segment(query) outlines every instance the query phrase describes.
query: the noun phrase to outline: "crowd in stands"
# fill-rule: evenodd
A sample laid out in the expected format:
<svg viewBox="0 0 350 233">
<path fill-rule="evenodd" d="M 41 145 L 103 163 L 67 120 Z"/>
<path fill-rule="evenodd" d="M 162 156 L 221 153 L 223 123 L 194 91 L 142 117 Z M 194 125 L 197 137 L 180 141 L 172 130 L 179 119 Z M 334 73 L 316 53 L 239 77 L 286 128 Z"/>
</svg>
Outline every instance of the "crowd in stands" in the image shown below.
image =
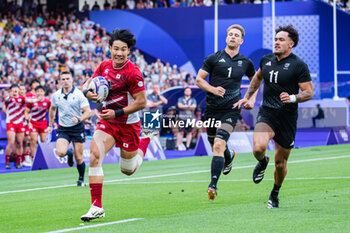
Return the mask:
<svg viewBox="0 0 350 233">
<path fill-rule="evenodd" d="M 30 82 L 35 79 L 39 80 L 41 85 L 45 87 L 49 98 L 60 87 L 60 83 L 58 79 L 59 73 L 64 70 L 70 70 L 73 74 L 75 86 L 80 86 L 86 79 L 92 75 L 94 71 L 103 60 L 110 58 L 109 46 L 108 42 L 109 38 L 108 34 L 105 29 L 86 18 L 80 20 L 77 16 L 74 11 L 68 13 L 64 12 L 54 12 L 40 11 L 36 8 L 25 8 L 10 7 L 8 12 L 0 12 L 0 85 L 5 84 L 10 85 L 14 83 L 26 86 L 28 91 Z M 130 60 L 134 62 L 140 69 L 145 79 L 145 85 L 147 89 L 147 94 L 151 94 L 153 85 L 158 84 L 161 92 L 175 86 L 184 86 L 194 85 L 194 79 L 193 75 L 182 71 L 176 64 L 164 63 L 158 58 L 153 62 L 147 62 L 143 54 L 136 48 L 130 55 Z M 8 90 L 4 87 L 0 92 L 0 106 L 8 94 Z M 92 121 L 85 125 L 87 129 L 93 131 L 93 128 L 89 128 L 96 123 Z"/>
<path fill-rule="evenodd" d="M 69 70 L 73 73 L 75 85 L 80 85 L 86 78 L 91 76 L 99 64 L 104 60 L 110 57 L 108 42 L 108 34 L 105 29 L 91 21 L 86 16 L 82 21 L 77 17 L 74 11 L 69 13 L 61 12 L 49 12 L 45 11 L 41 12 L 33 8 L 23 9 L 25 8 L 10 7 L 11 10 L 5 13 L 0 13 L 0 83 L 15 83 L 28 85 L 33 78 L 39 79 L 41 84 L 47 88 L 48 93 L 52 93 L 57 89 L 59 72 L 63 70 Z M 130 59 L 139 67 L 145 78 L 146 86 L 150 91 L 152 83 L 160 83 L 161 91 L 174 86 L 182 86 L 194 84 L 194 77 L 178 68 L 176 64 L 163 63 L 159 58 L 153 62 L 147 62 L 138 49 L 137 49 L 130 54 Z"/>
<path fill-rule="evenodd" d="M 350 12 L 350 0 L 336 0 L 336 4 L 337 8 L 338 8 L 347 12 Z M 328 1 L 330 2 L 328 3 L 333 4 L 333 1 L 331 0 Z"/>
<path fill-rule="evenodd" d="M 179 7 L 187 7 L 206 6 L 210 6 L 214 5 L 215 0 L 130 0 L 110 1 L 106 0 L 102 6 L 101 6 L 95 1 L 94 5 L 90 6 L 85 0 L 85 3 L 80 10 L 85 11 L 109 10 L 113 9 L 149 9 L 156 8 Z M 255 4 L 268 3 L 270 0 L 218 0 L 218 5 L 235 4 Z M 337 7 L 345 11 L 350 12 L 350 0 L 337 0 Z M 332 5 L 332 0 L 322 0 L 328 2 Z M 292 0 L 275 0 L 278 1 L 294 1 Z"/>
<path fill-rule="evenodd" d="M 157 8 L 180 7 L 189 7 L 206 6 L 210 6 L 214 5 L 214 0 L 130 0 L 112 1 L 111 0 L 112 4 L 106 0 L 102 7 L 95 1 L 94 5 L 90 6 L 85 0 L 85 2 L 81 9 L 83 11 L 109 10 L 114 9 L 147 9 Z M 218 3 L 219 5 L 230 4 L 242 4 L 253 3 L 257 4 L 264 3 L 268 2 L 268 0 L 219 0 Z"/>
</svg>

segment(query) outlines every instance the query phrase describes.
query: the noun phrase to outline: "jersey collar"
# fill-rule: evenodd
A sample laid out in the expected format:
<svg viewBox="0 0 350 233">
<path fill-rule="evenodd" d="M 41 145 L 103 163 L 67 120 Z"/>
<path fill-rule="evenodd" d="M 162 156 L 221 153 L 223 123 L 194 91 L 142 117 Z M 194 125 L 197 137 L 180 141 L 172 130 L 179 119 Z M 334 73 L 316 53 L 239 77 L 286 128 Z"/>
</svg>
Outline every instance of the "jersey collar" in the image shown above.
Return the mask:
<svg viewBox="0 0 350 233">
<path fill-rule="evenodd" d="M 75 87 L 74 85 L 72 89 L 67 95 L 63 92 L 63 88 L 62 87 L 61 92 L 64 96 L 63 98 L 67 100 L 69 95 L 70 94 L 74 92 L 75 88 Z"/>
<path fill-rule="evenodd" d="M 278 61 L 277 58 L 277 57 L 274 53 L 274 58 L 277 63 L 278 63 L 282 62 L 291 57 L 295 55 L 292 53 L 291 52 L 288 56 Z"/>
<path fill-rule="evenodd" d="M 234 56 L 231 58 L 231 57 L 225 50 L 224 48 L 223 51 L 226 56 L 232 60 L 233 60 L 239 57 L 240 55 L 240 53 L 238 53 Z"/>
<path fill-rule="evenodd" d="M 120 69 L 124 68 L 125 66 L 130 60 L 128 57 L 126 61 L 121 67 L 114 67 L 113 61 L 111 58 L 112 64 L 113 69 L 119 70 Z"/>
</svg>

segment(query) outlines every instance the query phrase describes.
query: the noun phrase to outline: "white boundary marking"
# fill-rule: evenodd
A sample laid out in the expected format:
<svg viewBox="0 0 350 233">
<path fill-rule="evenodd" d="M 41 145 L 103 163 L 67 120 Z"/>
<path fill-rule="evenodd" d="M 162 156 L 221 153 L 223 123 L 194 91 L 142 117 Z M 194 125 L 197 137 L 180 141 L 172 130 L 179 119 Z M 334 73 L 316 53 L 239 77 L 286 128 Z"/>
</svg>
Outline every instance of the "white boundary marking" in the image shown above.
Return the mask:
<svg viewBox="0 0 350 233">
<path fill-rule="evenodd" d="M 117 182 L 113 184 L 162 184 L 181 183 L 208 183 L 208 180 L 191 180 L 187 181 L 152 181 L 146 182 L 148 181 L 142 182 L 121 182 L 119 183 Z M 287 178 L 284 180 L 324 180 L 343 179 L 350 179 L 350 177 L 308 177 L 306 178 Z M 251 179 L 236 179 L 232 180 L 220 180 L 220 182 L 250 182 L 253 180 Z M 272 181 L 275 179 L 263 179 L 266 180 Z"/>
<path fill-rule="evenodd" d="M 118 221 L 110 222 L 98 224 L 86 226 L 74 228 L 70 228 L 59 230 L 47 232 L 48 233 L 57 233 L 64 232 L 75 231 L 89 228 L 93 228 L 98 227 L 110 225 L 122 223 L 135 221 L 139 220 L 143 220 L 143 218 L 133 218 L 131 219 L 120 220 Z"/>
<path fill-rule="evenodd" d="M 174 173 L 158 175 L 147 176 L 141 177 L 127 178 L 111 180 L 104 181 L 104 183 L 113 183 L 123 181 L 127 181 L 144 179 L 155 178 L 174 176 L 192 174 L 197 174 L 202 173 L 209 172 L 209 170 L 201 170 L 197 171 L 192 171 L 188 172 Z M 17 190 L 0 192 L 0 196 L 2 194 L 16 193 L 32 191 L 43 190 L 60 188 L 77 186 L 73 184 L 69 185 L 63 185 L 44 187 L 28 189 L 21 190 Z M 321 158 L 308 159 L 304 160 L 289 161 L 288 164 L 295 163 L 311 162 L 315 161 L 319 161 L 336 159 L 349 158 L 350 156 L 350 155 L 343 155 L 341 156 L 337 156 Z M 234 170 L 237 169 L 241 169 L 255 167 L 255 165 L 249 165 L 245 166 L 235 167 L 231 168 Z M 268 165 L 274 166 L 273 162 Z"/>
</svg>

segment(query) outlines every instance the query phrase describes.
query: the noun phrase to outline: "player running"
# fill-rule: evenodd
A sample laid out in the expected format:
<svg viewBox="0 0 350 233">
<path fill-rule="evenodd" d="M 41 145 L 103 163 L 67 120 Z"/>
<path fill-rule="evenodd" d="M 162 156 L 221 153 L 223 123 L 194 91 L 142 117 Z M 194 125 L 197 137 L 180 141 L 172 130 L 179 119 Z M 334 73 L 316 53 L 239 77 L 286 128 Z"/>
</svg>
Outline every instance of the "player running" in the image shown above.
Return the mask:
<svg viewBox="0 0 350 233">
<path fill-rule="evenodd" d="M 253 135 L 253 153 L 258 162 L 253 172 L 253 179 L 254 183 L 260 183 L 264 177 L 264 173 L 269 161 L 269 157 L 265 155 L 269 141 L 273 139 L 275 143 L 275 162 L 274 185 L 269 197 L 267 208 L 279 208 L 279 202 L 278 194 L 284 179 L 287 173 L 287 161 L 294 144 L 297 126 L 298 110 L 298 103 L 310 100 L 313 96 L 313 86 L 307 64 L 294 54 L 292 52 L 292 48 L 297 46 L 299 38 L 298 31 L 291 25 L 277 27 L 274 45 L 274 53 L 263 56 L 260 62 L 260 67 L 253 79 L 244 98 L 234 104 L 234 108 L 246 107 L 246 103 L 250 100 L 253 94 L 259 87 L 264 79 L 263 103 L 259 111 Z"/>
<path fill-rule="evenodd" d="M 75 159 L 77 164 L 77 168 L 79 176 L 77 183 L 78 188 L 79 187 L 85 186 L 84 180 L 85 170 L 85 163 L 83 160 L 83 154 L 85 138 L 85 130 L 83 122 L 91 117 L 91 110 L 87 99 L 86 99 L 81 91 L 73 86 L 73 78 L 71 72 L 65 70 L 60 73 L 59 78 L 62 84 L 62 88 L 56 91 L 51 97 L 51 106 L 49 112 L 49 126 L 48 131 L 51 133 L 53 129 L 53 125 L 56 115 L 56 111 L 58 111 L 59 121 L 59 125 L 56 136 L 57 137 L 56 148 L 56 152 L 59 157 L 65 157 L 67 154 L 67 162 L 70 167 L 72 167 L 74 163 L 72 150 L 68 150 L 70 142 L 73 143 Z"/>
<path fill-rule="evenodd" d="M 212 147 L 213 153 L 213 157 L 211 165 L 211 181 L 209 185 L 207 193 L 209 199 L 214 200 L 217 194 L 217 185 L 221 172 L 226 176 L 231 171 L 232 165 L 232 161 L 236 155 L 236 151 L 230 152 L 227 146 L 227 142 L 233 130 L 240 115 L 239 109 L 232 110 L 232 105 L 240 99 L 241 95 L 241 84 L 242 76 L 247 75 L 250 81 L 255 73 L 254 65 L 250 59 L 239 53 L 240 46 L 243 42 L 245 31 L 243 27 L 237 24 L 231 26 L 227 29 L 226 48 L 208 56 L 205 60 L 202 67 L 197 74 L 196 83 L 202 90 L 207 91 L 205 117 L 209 119 L 217 120 L 221 121 L 221 128 L 212 127 L 207 129 L 208 139 Z M 253 107 L 256 93 L 253 100 L 249 103 L 251 108 Z M 209 84 L 205 79 L 210 75 L 209 80 Z"/>
<path fill-rule="evenodd" d="M 144 137 L 140 140 L 139 138 L 141 127 L 138 111 L 146 107 L 147 102 L 143 77 L 140 71 L 127 57 L 131 49 L 136 43 L 134 36 L 129 30 L 123 29 L 116 29 L 110 34 L 111 38 L 109 42 L 111 55 L 112 59 L 106 60 L 101 63 L 91 78 L 83 85 L 83 91 L 89 100 L 98 100 L 97 94 L 88 91 L 88 86 L 93 77 L 102 76 L 109 80 L 110 84 L 110 89 L 108 97 L 103 103 L 103 107 L 100 114 L 101 120 L 99 121 L 91 142 L 90 155 L 89 181 L 91 196 L 91 209 L 84 215 L 80 217 L 84 221 L 88 221 L 105 216 L 105 212 L 102 206 L 102 188 L 104 176 L 102 166 L 103 161 L 106 154 L 114 146 L 121 148 L 120 169 L 125 175 L 132 175 L 139 167 L 142 163 L 151 139 L 157 131 L 142 132 Z"/>
</svg>

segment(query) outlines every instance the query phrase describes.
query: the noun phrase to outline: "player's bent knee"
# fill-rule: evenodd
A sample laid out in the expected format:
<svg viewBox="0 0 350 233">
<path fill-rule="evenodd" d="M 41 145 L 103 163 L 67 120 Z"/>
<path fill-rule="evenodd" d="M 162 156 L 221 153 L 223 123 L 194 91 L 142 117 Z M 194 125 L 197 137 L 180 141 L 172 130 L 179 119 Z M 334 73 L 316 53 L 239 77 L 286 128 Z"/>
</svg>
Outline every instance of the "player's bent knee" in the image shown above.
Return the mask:
<svg viewBox="0 0 350 233">
<path fill-rule="evenodd" d="M 281 169 L 281 170 L 285 168 L 286 166 L 286 164 L 282 161 L 280 161 L 276 160 L 275 163 L 275 168 L 277 169 Z"/>
<path fill-rule="evenodd" d="M 129 159 L 120 158 L 120 170 L 125 174 L 130 176 L 131 175 L 135 172 L 142 163 L 143 159 L 140 154 L 136 154 L 133 158 Z"/>
<path fill-rule="evenodd" d="M 222 141 L 218 141 L 219 140 L 215 141 L 215 142 L 213 146 L 213 151 L 217 152 L 221 151 L 225 151 L 226 147 L 225 148 L 225 143 Z"/>
<path fill-rule="evenodd" d="M 253 150 L 254 155 L 256 153 L 261 154 L 265 152 L 267 148 L 267 146 L 263 144 L 255 144 Z"/>
<path fill-rule="evenodd" d="M 58 148 L 56 148 L 56 152 L 59 157 L 64 157 L 65 156 L 67 151 L 62 150 Z"/>
<path fill-rule="evenodd" d="M 91 166 L 97 166 L 99 162 L 99 152 L 96 150 L 91 149 L 90 154 L 90 162 Z"/>
<path fill-rule="evenodd" d="M 223 129 L 218 129 L 216 134 L 216 138 L 218 138 L 224 140 L 226 142 L 227 142 L 230 136 L 230 133 Z"/>
</svg>

